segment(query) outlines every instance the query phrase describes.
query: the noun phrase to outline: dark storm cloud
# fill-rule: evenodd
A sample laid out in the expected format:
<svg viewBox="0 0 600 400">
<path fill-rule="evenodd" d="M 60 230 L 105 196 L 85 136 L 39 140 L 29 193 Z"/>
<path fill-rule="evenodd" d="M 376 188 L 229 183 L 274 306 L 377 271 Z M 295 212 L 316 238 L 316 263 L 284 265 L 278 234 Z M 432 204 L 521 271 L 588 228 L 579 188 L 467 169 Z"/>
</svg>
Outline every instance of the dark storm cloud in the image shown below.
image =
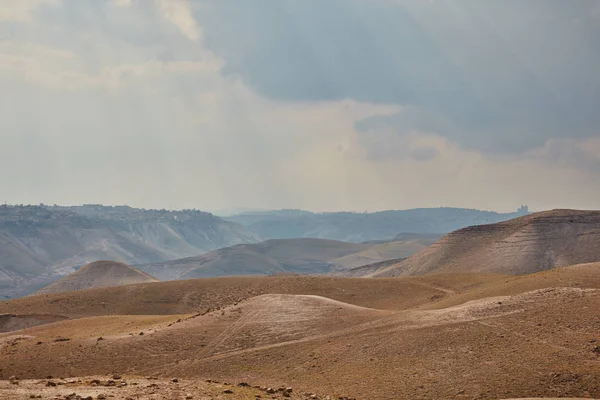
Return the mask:
<svg viewBox="0 0 600 400">
<path fill-rule="evenodd" d="M 600 134 L 600 74 L 600 34 L 599 3 L 595 0 L 526 0 L 456 0 L 434 1 L 412 0 L 310 0 L 252 1 L 222 0 L 196 3 L 196 16 L 204 27 L 207 46 L 226 60 L 225 74 L 236 74 L 262 94 L 281 100 L 326 100 L 350 98 L 362 101 L 401 104 L 407 106 L 407 111 L 394 116 L 376 117 L 359 125 L 362 132 L 383 125 L 403 134 L 409 131 L 430 131 L 445 136 L 466 148 L 500 153 L 519 152 L 541 146 L 551 138 L 586 138 Z"/>
</svg>

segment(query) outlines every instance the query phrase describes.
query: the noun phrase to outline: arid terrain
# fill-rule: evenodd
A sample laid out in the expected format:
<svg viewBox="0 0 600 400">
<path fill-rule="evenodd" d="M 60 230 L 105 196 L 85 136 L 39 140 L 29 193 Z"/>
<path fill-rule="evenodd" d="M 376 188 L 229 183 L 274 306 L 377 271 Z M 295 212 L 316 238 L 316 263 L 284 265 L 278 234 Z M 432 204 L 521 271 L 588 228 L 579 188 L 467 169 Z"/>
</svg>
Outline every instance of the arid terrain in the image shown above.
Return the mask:
<svg viewBox="0 0 600 400">
<path fill-rule="evenodd" d="M 18 380 L 0 381 L 0 399 L 21 400 L 35 398 L 78 400 L 111 399 L 178 399 L 221 400 L 225 399 L 234 400 L 255 400 L 263 397 L 275 399 L 288 399 L 293 400 L 319 398 L 315 393 L 296 393 L 292 387 L 277 387 L 273 388 L 241 382 L 237 384 L 208 380 L 148 377 L 109 375 L 65 379 L 50 377 L 40 380 Z"/>
<path fill-rule="evenodd" d="M 34 379 L 21 386 L 1 386 L 5 392 L 35 394 L 35 387 L 46 390 L 47 375 L 74 381 L 66 392 L 97 396 L 98 391 L 83 384 L 90 379 L 76 377 L 121 375 L 134 378 L 154 376 L 159 378 L 154 398 L 183 398 L 188 389 L 179 390 L 168 380 L 176 378 L 196 385 L 209 379 L 236 384 L 244 382 L 265 387 L 293 387 L 296 393 L 314 393 L 317 398 L 353 397 L 359 399 L 496 399 L 535 397 L 600 397 L 600 264 L 585 264 L 520 276 L 492 275 L 474 273 L 440 274 L 399 278 L 261 277 L 201 279 L 150 283 L 33 296 L 0 303 L 0 314 L 10 314 L 0 329 L 0 378 Z M 223 386 L 211 386 L 194 393 L 201 398 L 210 398 L 212 392 L 222 396 Z M 116 398 L 126 398 L 136 390 L 132 392 L 111 389 Z M 17 331 L 19 321 L 29 319 L 29 326 Z M 137 385 L 147 389 L 147 381 Z M 34 314 L 40 315 L 37 327 Z M 138 392 L 142 397 L 150 392 Z"/>
<path fill-rule="evenodd" d="M 370 272 L 370 276 L 395 276 L 447 272 L 473 272 L 519 274 L 527 274 L 559 267 L 600 260 L 600 211 L 553 210 L 533 214 L 494 224 L 474 226 L 460 229 L 447 235 L 433 245 L 399 263 Z"/>
<path fill-rule="evenodd" d="M 37 294 L 0 303 L 0 398 L 80 398 L 151 399 L 220 398 L 375 399 L 457 399 L 600 398 L 600 263 L 598 257 L 597 212 L 553 211 L 519 218 L 505 223 L 468 228 L 453 233 L 405 261 L 390 260 L 343 270 L 358 277 L 324 276 L 234 276 L 157 282 L 153 277 L 124 264 L 112 262 L 93 263 Z M 297 239 L 233 247 L 204 258 L 206 268 L 215 268 L 254 253 L 251 264 L 258 269 L 262 262 L 284 272 L 291 262 L 305 263 L 374 258 L 397 251 L 393 242 L 356 244 L 323 240 Z M 414 266 L 414 276 L 364 278 L 396 272 L 404 265 Z"/>
</svg>

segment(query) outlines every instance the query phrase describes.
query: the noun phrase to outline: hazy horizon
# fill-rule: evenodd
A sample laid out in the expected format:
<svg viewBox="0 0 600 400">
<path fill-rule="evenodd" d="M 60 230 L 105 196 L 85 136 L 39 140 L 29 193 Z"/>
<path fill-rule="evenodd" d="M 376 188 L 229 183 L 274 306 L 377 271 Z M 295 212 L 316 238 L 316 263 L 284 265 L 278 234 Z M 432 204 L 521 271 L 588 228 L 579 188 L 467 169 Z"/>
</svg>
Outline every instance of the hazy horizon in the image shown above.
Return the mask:
<svg viewBox="0 0 600 400">
<path fill-rule="evenodd" d="M 492 0 L 484 2 L 473 0 L 295 0 L 239 2 L 232 0 L 2 0 L 0 10 L 0 202 L 15 204 L 126 204 L 141 208 L 196 209 L 214 212 L 235 208 L 375 211 L 446 206 L 510 212 L 527 203 L 532 211 L 559 208 L 600 209 L 600 0 Z"/>
<path fill-rule="evenodd" d="M 74 204 L 53 204 L 42 202 L 38 203 L 0 203 L 0 206 L 17 207 L 77 207 L 90 206 L 113 207 L 127 207 L 136 209 L 153 210 L 166 210 L 171 212 L 195 210 L 196 211 L 207 212 L 224 218 L 240 214 L 257 212 L 255 213 L 286 211 L 297 211 L 313 213 L 317 214 L 321 213 L 325 214 L 330 213 L 353 213 L 357 214 L 368 213 L 374 213 L 390 211 L 409 211 L 419 209 L 457 209 L 474 210 L 486 212 L 494 212 L 502 214 L 509 213 L 514 213 L 520 211 L 520 207 L 528 207 L 526 204 L 512 210 L 505 211 L 501 210 L 485 209 L 462 207 L 446 206 L 421 207 L 407 208 L 395 208 L 375 210 L 369 211 L 365 210 L 337 209 L 318 211 L 308 209 L 294 208 L 275 208 L 271 209 L 263 208 L 237 207 L 233 207 L 222 209 L 202 209 L 197 207 L 185 208 L 149 207 L 140 207 L 129 204 L 102 204 L 96 203 Z M 529 208 L 529 212 L 534 212 L 547 211 L 549 210 L 533 210 Z"/>
</svg>

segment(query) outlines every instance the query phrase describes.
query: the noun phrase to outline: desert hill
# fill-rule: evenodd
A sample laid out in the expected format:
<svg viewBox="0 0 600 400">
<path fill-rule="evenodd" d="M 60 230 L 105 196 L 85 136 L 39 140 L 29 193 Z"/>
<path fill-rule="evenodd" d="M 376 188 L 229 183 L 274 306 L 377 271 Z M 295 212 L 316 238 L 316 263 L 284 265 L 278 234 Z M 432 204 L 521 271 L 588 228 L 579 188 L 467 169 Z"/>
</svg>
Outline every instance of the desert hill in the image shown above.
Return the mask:
<svg viewBox="0 0 600 400">
<path fill-rule="evenodd" d="M 0 334 L 0 379 L 13 375 L 23 378 L 42 379 L 47 376 L 85 376 L 121 374 L 127 380 L 142 376 L 158 376 L 157 386 L 173 388 L 175 384 L 165 379 L 215 379 L 221 382 L 249 382 L 254 385 L 294 388 L 294 393 L 317 393 L 316 398 L 354 397 L 358 399 L 426 399 L 439 398 L 468 399 L 600 397 L 600 385 L 597 311 L 600 307 L 600 264 L 586 264 L 519 276 L 493 275 L 473 273 L 370 279 L 319 277 L 261 277 L 200 279 L 152 283 L 33 296 L 0 303 L 0 313 L 25 314 L 33 309 L 50 314 L 63 314 L 72 318 Z"/>
<path fill-rule="evenodd" d="M 91 205 L 74 207 L 18 206 L 0 206 L 0 298 L 15 297 L 31 293 L 73 272 L 75 268 L 97 260 L 111 259 L 130 264 L 139 264 L 173 259 L 196 255 L 219 248 L 241 243 L 255 242 L 260 240 L 241 226 L 206 213 L 193 210 L 184 211 L 144 210 L 127 207 L 108 207 Z"/>
<path fill-rule="evenodd" d="M 405 236 L 400 240 L 381 243 L 353 243 L 324 239 L 301 238 L 297 239 L 276 239 L 254 244 L 242 244 L 216 250 L 202 255 L 177 260 L 140 265 L 136 267 L 162 280 L 241 275 L 269 275 L 285 273 L 310 274 L 341 274 L 346 270 L 367 264 L 405 257 L 416 253 L 433 242 L 431 237 Z"/>
<path fill-rule="evenodd" d="M 240 224 L 264 239 L 309 238 L 319 238 L 352 242 L 362 242 L 384 240 L 389 240 L 404 232 L 412 232 L 411 236 L 418 234 L 430 235 L 447 233 L 470 225 L 494 223 L 529 214 L 526 206 L 513 213 L 500 213 L 468 209 L 441 207 L 443 208 L 425 208 L 405 210 L 393 210 L 370 213 L 339 212 L 317 213 L 299 210 L 250 211 L 227 217 L 227 219 Z"/>
<path fill-rule="evenodd" d="M 112 261 L 97 261 L 86 265 L 77 271 L 58 281 L 36 292 L 36 294 L 44 294 L 64 292 L 87 289 L 117 286 L 140 283 L 155 282 L 157 279 L 146 273 L 136 269 L 123 263 Z"/>
<path fill-rule="evenodd" d="M 447 235 L 431 246 L 399 263 L 377 271 L 370 275 L 375 277 L 425 274 L 435 272 L 479 272 L 509 274 L 514 275 L 531 273 L 569 265 L 600 261 L 600 211 L 554 210 L 529 215 L 496 224 L 472 226 L 458 230 Z"/>
</svg>

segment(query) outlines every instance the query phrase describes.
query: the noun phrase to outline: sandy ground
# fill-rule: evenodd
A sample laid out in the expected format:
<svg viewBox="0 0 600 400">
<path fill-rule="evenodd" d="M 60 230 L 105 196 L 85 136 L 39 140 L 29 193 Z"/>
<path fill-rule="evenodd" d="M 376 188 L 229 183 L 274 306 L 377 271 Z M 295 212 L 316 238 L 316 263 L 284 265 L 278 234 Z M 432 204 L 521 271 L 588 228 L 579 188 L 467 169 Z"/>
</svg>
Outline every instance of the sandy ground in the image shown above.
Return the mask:
<svg viewBox="0 0 600 400">
<path fill-rule="evenodd" d="M 247 382 L 233 383 L 208 381 L 196 379 L 160 379 L 151 377 L 116 376 L 91 376 L 87 377 L 31 380 L 0 380 L 0 400 L 15 400 L 39 398 L 44 399 L 59 399 L 78 400 L 83 399 L 142 400 L 159 400 L 192 399 L 196 400 L 223 399 L 237 400 L 266 398 L 273 399 L 301 399 L 316 398 L 323 399 L 333 397 L 308 393 L 294 393 L 293 388 L 283 387 L 268 388 L 246 386 Z"/>
<path fill-rule="evenodd" d="M 600 291 L 598 287 L 600 271 L 596 266 L 584 266 L 522 277 L 444 275 L 405 279 L 361 280 L 301 278 L 226 279 L 195 282 L 155 284 L 45 296 L 0 304 L 6 310 L 15 314 L 40 306 L 48 314 L 70 313 L 70 319 L 0 334 L 0 380 L 14 376 L 33 380 L 14 385 L 3 381 L 0 398 L 26 398 L 37 393 L 21 390 L 37 388 L 94 396 L 105 394 L 120 395 L 131 389 L 140 398 L 180 398 L 187 395 L 230 398 L 246 395 L 272 396 L 235 387 L 240 382 L 273 387 L 294 387 L 294 395 L 311 392 L 330 395 L 333 400 L 345 396 L 369 400 L 424 399 L 488 400 L 519 398 L 600 398 Z M 111 376 L 116 373 L 129 377 L 126 386 L 91 386 L 79 376 Z M 46 387 L 47 375 L 69 378 L 73 383 Z M 224 393 L 224 385 L 204 382 L 206 378 L 233 383 L 234 393 Z M 159 376 L 159 382 L 148 383 L 133 377 Z M 200 312 L 183 314 L 178 311 L 194 309 L 200 303 Z M 135 310 L 137 315 L 123 315 L 118 310 Z M 264 289 L 279 290 L 279 294 L 262 294 Z M 169 381 L 178 376 L 178 384 Z"/>
</svg>

